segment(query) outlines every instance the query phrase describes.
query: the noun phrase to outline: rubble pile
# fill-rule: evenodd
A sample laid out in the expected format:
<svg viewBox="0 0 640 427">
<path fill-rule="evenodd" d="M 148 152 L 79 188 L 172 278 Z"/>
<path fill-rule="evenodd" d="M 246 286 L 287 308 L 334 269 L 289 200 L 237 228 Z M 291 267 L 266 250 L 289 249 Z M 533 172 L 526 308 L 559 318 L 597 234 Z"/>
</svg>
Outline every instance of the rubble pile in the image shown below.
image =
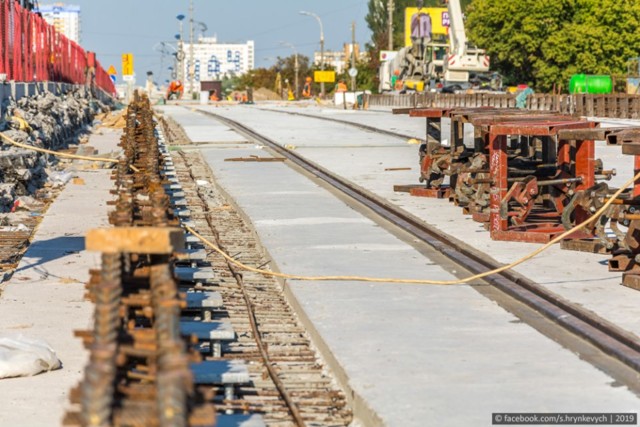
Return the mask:
<svg viewBox="0 0 640 427">
<path fill-rule="evenodd" d="M 86 90 L 79 88 L 58 96 L 48 92 L 31 97 L 26 97 L 19 100 L 9 99 L 4 102 L 2 108 L 3 115 L 0 119 L 0 131 L 10 138 L 18 142 L 37 147 L 58 150 L 68 148 L 70 144 L 78 144 L 79 138 L 89 131 L 95 115 L 108 109 L 108 107 L 95 99 Z M 21 196 L 33 196 L 47 181 L 49 176 L 61 167 L 55 156 L 39 153 L 10 145 L 3 141 L 0 147 L 0 212 L 10 212 L 16 199 Z"/>
</svg>

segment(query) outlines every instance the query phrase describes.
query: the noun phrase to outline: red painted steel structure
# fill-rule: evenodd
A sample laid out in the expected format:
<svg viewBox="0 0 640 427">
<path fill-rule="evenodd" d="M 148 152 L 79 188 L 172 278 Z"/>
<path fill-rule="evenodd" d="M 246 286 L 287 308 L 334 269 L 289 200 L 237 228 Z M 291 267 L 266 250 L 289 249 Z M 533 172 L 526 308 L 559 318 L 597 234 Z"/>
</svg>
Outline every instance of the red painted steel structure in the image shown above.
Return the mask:
<svg viewBox="0 0 640 427">
<path fill-rule="evenodd" d="M 541 243 L 545 243 L 565 230 L 559 222 L 563 204 L 558 203 L 555 212 L 547 212 L 528 216 L 526 224 L 513 226 L 501 208 L 509 191 L 508 176 L 508 136 L 539 136 L 556 137 L 560 129 L 589 129 L 594 127 L 596 123 L 583 121 L 550 121 L 546 122 L 534 121 L 527 123 L 523 122 L 503 123 L 496 124 L 490 127 L 489 146 L 490 172 L 493 183 L 490 198 L 490 230 L 492 239 Z M 574 148 L 568 140 L 545 141 L 550 146 L 546 149 L 557 153 L 558 170 L 564 170 L 564 174 L 557 177 L 561 179 L 574 177 L 582 180 L 576 185 L 576 190 L 582 190 L 592 187 L 595 182 L 594 140 L 576 140 Z M 589 237 L 576 234 L 573 238 Z"/>
<path fill-rule="evenodd" d="M 83 85 L 89 83 L 90 75 L 94 73 L 94 79 L 93 84 L 111 95 L 115 95 L 115 87 L 108 74 L 91 53 L 86 51 L 76 43 L 59 33 L 40 16 L 23 8 L 17 3 L 13 1 L 1 1 L 0 6 L 0 73 L 6 74 L 6 80 L 27 83 L 48 81 Z"/>
</svg>

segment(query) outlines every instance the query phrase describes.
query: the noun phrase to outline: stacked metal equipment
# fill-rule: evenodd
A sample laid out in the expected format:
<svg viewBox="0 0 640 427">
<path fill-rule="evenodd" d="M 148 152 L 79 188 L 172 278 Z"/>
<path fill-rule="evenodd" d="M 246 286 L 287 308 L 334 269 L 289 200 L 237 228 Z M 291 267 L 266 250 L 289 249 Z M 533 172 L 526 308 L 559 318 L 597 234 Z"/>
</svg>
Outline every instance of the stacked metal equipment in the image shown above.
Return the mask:
<svg viewBox="0 0 640 427">
<path fill-rule="evenodd" d="M 590 137 L 563 135 L 563 130 L 590 130 L 597 124 L 569 116 L 550 113 L 482 107 L 478 108 L 421 108 L 408 111 L 411 116 L 427 119 L 427 142 L 420 147 L 421 180 L 425 184 L 409 189 L 413 195 L 432 197 L 447 197 L 461 207 L 477 221 L 486 224 L 493 239 L 535 242 L 545 242 L 564 231 L 562 224 L 562 211 L 576 192 L 593 186 L 597 176 L 606 179 L 612 176 L 593 158 L 594 142 Z M 449 179 L 449 185 L 445 185 L 445 178 Z"/>
<path fill-rule="evenodd" d="M 169 196 L 165 193 L 160 172 L 161 161 L 149 100 L 136 95 L 127 112 L 127 125 L 120 144 L 126 156 L 114 173 L 118 198 L 109 219 L 114 229 L 93 230 L 87 234 L 86 249 L 102 251 L 102 271 L 93 272 L 89 288 L 89 296 L 96 304 L 94 330 L 80 334 L 91 353 L 84 379 L 71 395 L 76 407 L 66 415 L 65 425 L 100 426 L 215 426 L 215 410 L 194 387 L 190 363 L 200 361 L 200 355 L 187 350 L 180 331 L 180 316 L 183 305 L 171 269 L 175 253 L 184 247 L 184 236 L 169 207 Z"/>
</svg>

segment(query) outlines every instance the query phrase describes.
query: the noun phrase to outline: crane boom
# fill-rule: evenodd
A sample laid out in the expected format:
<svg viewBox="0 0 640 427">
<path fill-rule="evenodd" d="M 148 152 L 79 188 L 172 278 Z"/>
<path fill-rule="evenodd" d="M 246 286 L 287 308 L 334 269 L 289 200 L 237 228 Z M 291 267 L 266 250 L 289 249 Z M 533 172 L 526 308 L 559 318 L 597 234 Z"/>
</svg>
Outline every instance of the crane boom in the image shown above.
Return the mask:
<svg viewBox="0 0 640 427">
<path fill-rule="evenodd" d="M 466 55 L 466 50 L 467 40 L 464 26 L 463 17 L 460 1 L 458 0 L 448 0 L 448 10 L 450 22 L 450 33 L 449 35 L 451 48 L 451 52 L 461 56 Z"/>
</svg>

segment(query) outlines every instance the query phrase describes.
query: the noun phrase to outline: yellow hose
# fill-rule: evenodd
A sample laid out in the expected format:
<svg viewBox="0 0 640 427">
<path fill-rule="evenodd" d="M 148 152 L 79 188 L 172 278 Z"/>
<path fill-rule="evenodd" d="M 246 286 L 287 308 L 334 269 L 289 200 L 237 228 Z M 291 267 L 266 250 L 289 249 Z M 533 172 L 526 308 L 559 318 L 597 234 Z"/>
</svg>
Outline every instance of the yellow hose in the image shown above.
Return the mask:
<svg viewBox="0 0 640 427">
<path fill-rule="evenodd" d="M 95 161 L 98 162 L 119 163 L 121 160 L 116 159 L 86 156 L 64 153 L 57 152 L 52 150 L 41 148 L 18 142 L 14 140 L 2 133 L 0 133 L 0 137 L 10 144 L 18 147 L 42 153 L 49 154 L 53 155 L 57 157 L 81 160 Z M 139 169 L 132 165 L 129 166 L 134 172 L 139 172 Z"/>
<path fill-rule="evenodd" d="M 511 269 L 538 255 L 556 243 L 569 236 L 599 218 L 624 190 L 633 184 L 636 180 L 640 180 L 640 173 L 638 173 L 613 194 L 605 204 L 588 219 L 559 235 L 546 244 L 523 257 L 511 263 L 489 271 L 473 275 L 463 279 L 446 281 L 425 279 L 407 279 L 385 278 L 354 276 L 306 276 L 273 272 L 248 266 L 232 258 L 221 249 L 196 232 L 192 227 L 186 226 L 185 229 L 201 240 L 205 244 L 223 257 L 228 261 L 239 268 L 244 270 L 269 276 L 287 279 L 310 281 L 353 281 L 383 283 L 390 283 L 424 285 L 453 285 L 466 283 Z"/>
<path fill-rule="evenodd" d="M 487 272 L 476 274 L 463 279 L 446 281 L 425 279 L 408 279 L 382 278 L 358 276 L 308 276 L 280 273 L 248 266 L 232 258 L 221 249 L 198 233 L 192 228 L 186 225 L 185 229 L 201 240 L 205 244 L 218 253 L 231 263 L 239 268 L 244 270 L 269 276 L 295 280 L 314 281 L 357 281 L 364 282 L 410 284 L 435 285 L 453 285 L 466 283 L 511 269 L 533 258 L 562 240 L 600 217 L 625 189 L 631 186 L 636 180 L 640 180 L 640 172 L 622 185 L 592 217 L 559 235 L 546 244 L 515 261 L 511 263 Z M 65 158 L 102 162 L 119 163 L 118 159 L 103 158 L 62 153 L 17 142 L 0 132 L 0 137 L 12 145 L 26 149 Z M 140 170 L 130 164 L 131 169 L 137 172 Z"/>
</svg>

